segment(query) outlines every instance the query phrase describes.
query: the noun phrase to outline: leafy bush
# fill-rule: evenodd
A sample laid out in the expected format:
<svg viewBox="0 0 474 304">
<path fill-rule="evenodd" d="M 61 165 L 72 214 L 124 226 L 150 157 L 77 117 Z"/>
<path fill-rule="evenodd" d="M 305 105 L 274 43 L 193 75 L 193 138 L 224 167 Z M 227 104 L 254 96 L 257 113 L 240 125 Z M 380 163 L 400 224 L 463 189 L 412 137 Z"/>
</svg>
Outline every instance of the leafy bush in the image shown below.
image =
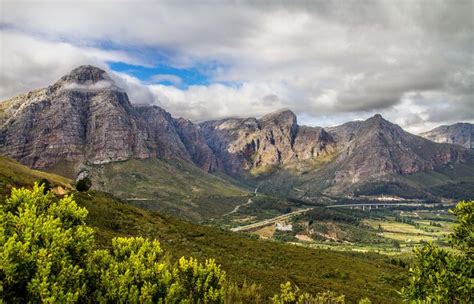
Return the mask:
<svg viewBox="0 0 474 304">
<path fill-rule="evenodd" d="M 95 250 L 95 241 L 93 235 L 93 229 L 85 225 L 86 209 L 78 207 L 71 196 L 58 200 L 50 193 L 44 194 L 44 187 L 35 184 L 32 190 L 22 189 L 13 189 L 10 198 L 0 204 L 0 288 L 2 299 L 8 302 L 55 302 L 66 303 L 85 302 L 92 298 L 100 302 L 145 303 L 159 302 L 174 303 L 182 302 L 219 303 L 223 301 L 225 274 L 213 260 L 207 260 L 203 265 L 193 258 L 187 259 L 181 258 L 176 266 L 165 259 L 158 240 L 151 241 L 140 237 L 132 238 L 113 238 L 111 250 Z"/>
<path fill-rule="evenodd" d="M 142 303 L 151 301 L 155 302 L 166 297 L 171 279 L 171 275 L 167 263 L 162 261 L 163 253 L 157 240 L 150 241 L 140 237 L 135 238 L 114 238 L 112 241 L 112 248 L 110 252 L 107 250 L 98 250 L 94 251 L 90 260 L 89 274 L 91 285 L 94 285 L 94 289 L 93 298 L 101 302 Z"/>
<path fill-rule="evenodd" d="M 87 258 L 94 246 L 93 230 L 85 225 L 87 210 L 76 205 L 71 196 L 65 197 L 59 201 L 55 200 L 51 193 L 44 194 L 44 188 L 36 184 L 32 190 L 20 189 L 13 189 L 11 197 L 0 205 L 0 287 L 7 302 L 75 302 L 85 299 L 87 291 Z"/>
<path fill-rule="evenodd" d="M 225 288 L 224 299 L 224 303 L 241 304 L 251 303 L 255 304 L 259 304 L 263 302 L 261 294 L 262 286 L 255 284 L 248 284 L 245 280 L 241 287 L 236 284 L 231 282 L 227 284 Z"/>
</svg>

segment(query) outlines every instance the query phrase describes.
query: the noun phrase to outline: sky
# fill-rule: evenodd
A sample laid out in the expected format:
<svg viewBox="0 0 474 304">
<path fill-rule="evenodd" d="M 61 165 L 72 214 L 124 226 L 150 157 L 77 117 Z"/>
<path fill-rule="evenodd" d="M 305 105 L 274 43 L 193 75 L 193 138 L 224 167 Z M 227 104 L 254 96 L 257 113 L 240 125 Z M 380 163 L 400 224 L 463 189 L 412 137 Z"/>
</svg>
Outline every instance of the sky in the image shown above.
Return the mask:
<svg viewBox="0 0 474 304">
<path fill-rule="evenodd" d="M 316 126 L 333 126 L 350 120 L 365 119 L 377 113 L 416 134 L 440 125 L 458 122 L 474 122 L 474 0 L 323 1 L 212 1 L 78 0 L 74 1 L 0 0 L 0 100 L 51 84 L 77 66 L 91 64 L 106 69 L 121 87 L 127 91 L 132 103 L 147 103 L 162 106 L 174 116 L 199 121 L 229 117 L 257 117 L 282 108 L 289 108 L 297 114 L 299 123 Z"/>
</svg>

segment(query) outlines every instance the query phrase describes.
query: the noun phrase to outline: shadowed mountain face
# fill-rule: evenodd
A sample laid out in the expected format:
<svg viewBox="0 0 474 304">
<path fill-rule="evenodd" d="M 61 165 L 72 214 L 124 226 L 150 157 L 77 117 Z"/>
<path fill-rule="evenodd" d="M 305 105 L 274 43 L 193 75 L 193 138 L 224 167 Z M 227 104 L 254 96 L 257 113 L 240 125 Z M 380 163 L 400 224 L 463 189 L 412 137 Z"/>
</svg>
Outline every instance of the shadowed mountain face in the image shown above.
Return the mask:
<svg viewBox="0 0 474 304">
<path fill-rule="evenodd" d="M 336 183 L 355 184 L 367 179 L 380 178 L 389 175 L 399 174 L 404 175 L 422 171 L 428 171 L 449 163 L 464 162 L 469 156 L 468 151 L 457 146 L 442 144 L 437 144 L 425 139 L 406 132 L 398 126 L 384 119 L 379 114 L 362 122 L 353 122 L 332 128 L 328 131 L 335 137 L 340 148 L 340 153 L 334 162 L 336 167 L 335 178 Z"/>
<path fill-rule="evenodd" d="M 474 125 L 469 123 L 458 123 L 448 126 L 441 126 L 429 131 L 420 134 L 420 136 L 438 143 L 447 143 L 459 145 L 463 146 L 466 148 L 474 149 Z"/>
<path fill-rule="evenodd" d="M 75 176 L 84 165 L 95 165 L 131 159 L 146 159 L 153 158 L 185 160 L 208 172 L 219 170 L 235 177 L 255 179 L 271 179 L 274 172 L 288 172 L 294 180 L 298 180 L 299 188 L 329 189 L 333 192 L 343 192 L 355 185 L 377 181 L 386 181 L 391 176 L 400 176 L 432 170 L 447 164 L 463 163 L 471 159 L 472 151 L 459 146 L 448 144 L 439 144 L 411 134 L 377 115 L 365 121 L 349 122 L 340 126 L 327 128 L 300 126 L 294 113 L 289 110 L 278 111 L 259 118 L 232 118 L 198 124 L 182 118 L 176 119 L 163 109 L 156 106 L 133 106 L 126 93 L 118 87 L 105 71 L 91 66 L 80 66 L 49 87 L 21 95 L 0 103 L 0 152 L 34 168 L 46 168 Z"/>
</svg>

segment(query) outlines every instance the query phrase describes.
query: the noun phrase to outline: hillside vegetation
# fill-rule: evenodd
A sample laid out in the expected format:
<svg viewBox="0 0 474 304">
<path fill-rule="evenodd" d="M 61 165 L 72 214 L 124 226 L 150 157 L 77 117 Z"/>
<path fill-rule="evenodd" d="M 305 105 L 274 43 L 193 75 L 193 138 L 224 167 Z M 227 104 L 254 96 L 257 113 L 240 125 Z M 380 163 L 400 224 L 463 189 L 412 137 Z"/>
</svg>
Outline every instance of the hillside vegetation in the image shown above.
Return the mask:
<svg viewBox="0 0 474 304">
<path fill-rule="evenodd" d="M 136 206 L 196 221 L 219 216 L 230 211 L 237 205 L 247 201 L 249 195 L 249 189 L 234 184 L 217 176 L 208 173 L 185 161 L 176 160 L 145 159 L 147 160 L 132 160 L 91 167 L 89 170 L 96 189 L 108 192 L 126 200 Z"/>
<path fill-rule="evenodd" d="M 390 264 L 388 258 L 375 254 L 364 254 L 337 252 L 326 250 L 312 249 L 289 245 L 277 242 L 263 241 L 210 227 L 195 224 L 131 206 L 109 194 L 97 191 L 84 193 L 74 193 L 76 202 L 90 212 L 85 222 L 94 228 L 99 248 L 109 248 L 112 237 L 129 236 L 141 236 L 158 240 L 173 261 L 183 256 L 192 256 L 202 260 L 215 257 L 217 263 L 221 264 L 230 279 L 241 284 L 245 281 L 261 284 L 263 296 L 267 299 L 279 290 L 279 286 L 282 282 L 291 281 L 305 291 L 315 293 L 330 290 L 346 295 L 346 300 L 353 301 L 367 296 L 376 302 L 395 303 L 400 301 L 396 290 L 400 289 L 406 278 L 406 269 Z M 10 185 L 9 180 L 16 180 L 16 185 L 32 186 L 29 181 L 34 180 L 36 176 L 33 170 L 28 180 L 2 174 L 2 192 Z M 22 176 L 27 175 L 29 169 L 18 164 Z M 4 158 L 0 163 L 1 172 L 5 172 L 6 162 Z M 10 171 L 10 174 L 16 175 L 16 171 Z"/>
</svg>

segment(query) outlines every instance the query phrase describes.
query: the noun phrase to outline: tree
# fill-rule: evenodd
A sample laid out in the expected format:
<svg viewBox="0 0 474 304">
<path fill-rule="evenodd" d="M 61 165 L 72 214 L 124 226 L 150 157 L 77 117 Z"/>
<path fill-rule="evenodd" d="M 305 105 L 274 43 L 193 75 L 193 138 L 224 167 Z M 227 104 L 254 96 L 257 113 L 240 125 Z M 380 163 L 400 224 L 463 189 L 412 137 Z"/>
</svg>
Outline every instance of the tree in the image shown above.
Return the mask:
<svg viewBox="0 0 474 304">
<path fill-rule="evenodd" d="M 44 187 L 35 184 L 32 190 L 22 189 L 12 189 L 11 197 L 0 204 L 0 288 L 5 298 L 12 302 L 76 302 L 86 298 L 87 288 L 86 272 L 87 268 L 87 256 L 94 245 L 93 230 L 85 225 L 87 210 L 76 205 L 71 196 L 65 197 L 58 201 L 54 197 L 52 193 L 44 194 Z"/>
<path fill-rule="evenodd" d="M 415 257 L 415 262 L 410 269 L 411 275 L 407 286 L 402 289 L 401 293 L 404 298 L 413 302 L 440 303 L 471 303 L 473 299 L 472 292 L 474 285 L 472 279 L 474 276 L 474 261 L 472 255 L 472 243 L 474 231 L 473 215 L 474 201 L 468 202 L 460 202 L 451 212 L 457 216 L 457 223 L 454 228 L 454 232 L 450 237 L 452 246 L 459 251 L 450 252 L 431 243 L 428 243 L 421 247 L 414 249 Z"/>
<path fill-rule="evenodd" d="M 44 194 L 45 194 L 51 190 L 52 188 L 52 186 L 49 180 L 45 178 L 43 178 L 37 183 L 41 186 L 43 186 L 44 190 Z"/>
<path fill-rule="evenodd" d="M 79 179 L 76 184 L 76 190 L 81 192 L 85 192 L 89 190 L 91 188 L 92 184 L 92 182 L 89 177 L 85 177 L 80 179 Z"/>
</svg>

